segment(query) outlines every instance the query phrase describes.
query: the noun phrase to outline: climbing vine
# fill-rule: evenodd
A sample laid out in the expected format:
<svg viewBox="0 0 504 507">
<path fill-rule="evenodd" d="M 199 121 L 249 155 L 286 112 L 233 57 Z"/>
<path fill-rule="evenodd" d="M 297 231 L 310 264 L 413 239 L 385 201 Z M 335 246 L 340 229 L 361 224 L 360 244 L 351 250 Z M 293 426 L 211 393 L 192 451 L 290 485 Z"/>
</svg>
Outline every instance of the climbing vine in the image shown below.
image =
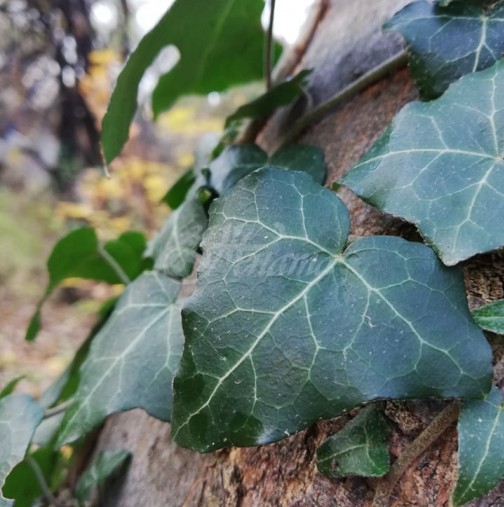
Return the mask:
<svg viewBox="0 0 504 507">
<path fill-rule="evenodd" d="M 155 115 L 170 106 L 182 94 L 205 93 L 257 78 L 266 69 L 267 92 L 229 116 L 221 141 L 178 181 L 164 199 L 174 209 L 161 231 L 147 244 L 141 233 L 127 233 L 103 246 L 92 228 L 74 231 L 58 242 L 48 263 L 50 283 L 26 334 L 33 341 L 40 327 L 43 302 L 64 278 L 79 277 L 125 285 L 124 294 L 104 308 L 100 321 L 61 378 L 38 400 L 13 392 L 15 381 L 0 394 L 0 438 L 9 444 L 0 447 L 0 478 L 5 496 L 18 500 L 23 477 L 37 481 L 29 506 L 37 497 L 53 495 L 49 485 L 57 467 L 50 458 L 59 447 L 79 441 L 110 414 L 139 407 L 172 425 L 172 437 L 179 445 L 203 452 L 230 446 L 263 445 L 288 437 L 322 419 L 334 418 L 364 403 L 368 405 L 346 426 L 318 449 L 318 470 L 332 478 L 353 475 L 380 477 L 374 504 L 383 506 L 405 468 L 452 423 L 458 420 L 458 481 L 452 495 L 456 506 L 489 492 L 504 476 L 501 457 L 504 450 L 503 403 L 499 382 L 493 383 L 492 350 L 482 330 L 503 333 L 504 303 L 496 300 L 470 314 L 459 263 L 477 254 L 504 248 L 504 232 L 495 217 L 504 216 L 504 61 L 504 2 L 440 1 L 434 4 L 421 0 L 404 7 L 384 28 L 402 33 L 407 50 L 380 65 L 290 127 L 279 149 L 269 155 L 256 145 L 244 143 L 276 109 L 302 96 L 310 73 L 305 69 L 287 81 L 274 83 L 269 62 L 277 54 L 269 29 L 265 52 L 262 48 L 261 0 L 178 0 L 135 50 L 123 69 L 104 121 L 102 139 L 106 163 L 121 152 L 133 117 L 140 78 L 164 46 L 177 45 L 181 61 L 160 80 L 153 97 Z M 351 238 L 349 214 L 336 192 L 323 186 L 327 179 L 323 153 L 315 147 L 292 144 L 303 130 L 336 105 L 407 61 L 423 101 L 407 104 L 372 148 L 333 188 L 343 185 L 375 207 L 416 225 L 426 244 L 388 236 Z M 387 426 L 377 399 L 456 398 L 401 456 L 391 466 L 387 446 Z M 127 453 L 102 454 L 81 481 L 77 494 L 83 503 L 94 486 L 127 462 Z M 188 298 L 180 296 L 182 281 L 192 274 L 199 252 L 197 287 Z M 235 58 L 227 39 L 238 32 L 248 53 Z"/>
</svg>

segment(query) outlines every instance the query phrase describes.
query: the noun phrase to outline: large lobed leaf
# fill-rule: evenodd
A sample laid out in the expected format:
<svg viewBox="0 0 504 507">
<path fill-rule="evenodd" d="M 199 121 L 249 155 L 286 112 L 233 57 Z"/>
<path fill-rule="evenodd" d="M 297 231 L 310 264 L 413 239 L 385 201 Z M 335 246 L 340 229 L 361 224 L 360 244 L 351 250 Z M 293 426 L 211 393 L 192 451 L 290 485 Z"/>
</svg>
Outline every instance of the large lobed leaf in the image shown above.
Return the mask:
<svg viewBox="0 0 504 507">
<path fill-rule="evenodd" d="M 3 487 L 5 481 L 8 475 L 17 464 L 22 461 L 28 448 L 36 428 L 43 418 L 43 409 L 30 397 L 23 394 L 13 394 L 0 399 L 0 488 Z M 11 505 L 11 502 L 4 498 L 0 491 L 0 506 L 5 507 Z"/>
<path fill-rule="evenodd" d="M 389 471 L 390 458 L 388 450 L 388 428 L 384 418 L 375 405 L 369 405 L 360 411 L 357 416 L 344 426 L 342 430 L 328 438 L 317 450 L 317 466 L 320 471 L 331 478 L 340 478 L 348 475 L 370 477 L 381 477 Z"/>
<path fill-rule="evenodd" d="M 142 39 L 137 48 L 131 55 L 119 77 L 103 122 L 102 142 L 105 159 L 107 164 L 119 154 L 128 137 L 129 127 L 137 107 L 137 97 L 139 85 L 144 73 L 164 47 L 171 45 L 176 46 L 180 53 L 180 60 L 172 70 L 160 79 L 153 96 L 153 110 L 158 114 L 172 105 L 179 96 L 189 94 L 201 94 L 223 90 L 234 84 L 260 79 L 262 75 L 263 32 L 259 21 L 264 4 L 262 0 L 177 0 L 153 29 Z"/>
<path fill-rule="evenodd" d="M 153 416 L 163 420 L 170 420 L 172 400 L 171 389 L 172 378 L 181 356 L 183 339 L 180 317 L 180 308 L 175 301 L 180 288 L 180 283 L 155 272 L 147 272 L 130 285 L 121 297 L 113 313 L 105 325 L 93 340 L 89 353 L 81 369 L 81 380 L 73 403 L 66 413 L 59 436 L 58 445 L 75 440 L 102 422 L 105 417 L 115 412 L 125 411 L 134 408 L 142 408 Z"/>
<path fill-rule="evenodd" d="M 410 58 L 409 63 L 412 75 L 423 99 L 431 99 L 440 96 L 450 84 L 466 74 L 488 68 L 501 59 L 504 52 L 504 1 L 497 2 L 491 9 L 480 0 L 450 3 L 444 2 L 437 6 L 425 0 L 421 0 L 408 5 L 393 17 L 385 26 L 385 30 L 398 31 L 406 40 Z"/>
<path fill-rule="evenodd" d="M 504 62 L 500 62 L 492 68 L 466 76 L 452 86 L 440 99 L 427 103 L 414 102 L 408 105 L 397 115 L 388 131 L 341 181 L 363 199 L 382 210 L 415 223 L 426 240 L 439 254 L 445 264 L 453 265 L 478 253 L 489 251 L 504 246 L 504 229 L 496 218 L 504 216 L 504 94 L 500 93 L 504 86 Z"/>
<path fill-rule="evenodd" d="M 481 496 L 495 487 L 504 476 L 504 400 L 498 388 L 494 387 L 485 400 L 470 401 L 462 403 L 461 411 L 458 424 L 459 444 L 458 467 L 459 474 L 456 487 L 453 495 L 454 505 L 461 505 Z"/>
<path fill-rule="evenodd" d="M 349 231 L 348 211 L 338 197 L 304 173 L 265 168 L 250 174 L 210 207 L 210 225 L 202 243 L 204 251 L 197 289 L 183 310 L 183 323 L 186 340 L 181 365 L 174 380 L 173 435 L 178 444 L 204 452 L 230 445 L 249 446 L 270 443 L 302 429 L 320 419 L 334 417 L 365 401 L 381 398 L 480 397 L 491 387 L 491 351 L 480 329 L 471 321 L 460 271 L 443 267 L 429 247 L 394 237 L 370 237 L 358 240 L 345 249 Z"/>
</svg>

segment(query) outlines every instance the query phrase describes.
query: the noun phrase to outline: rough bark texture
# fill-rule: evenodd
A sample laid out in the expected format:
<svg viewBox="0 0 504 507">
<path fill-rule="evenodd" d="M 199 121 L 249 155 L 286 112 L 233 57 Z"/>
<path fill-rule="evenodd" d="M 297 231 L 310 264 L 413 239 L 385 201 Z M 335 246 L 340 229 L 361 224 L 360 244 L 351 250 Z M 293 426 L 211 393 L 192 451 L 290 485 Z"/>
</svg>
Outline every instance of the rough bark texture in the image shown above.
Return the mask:
<svg viewBox="0 0 504 507">
<path fill-rule="evenodd" d="M 316 471 L 315 448 L 332 432 L 342 427 L 353 413 L 335 420 L 321 423 L 284 441 L 260 448 L 230 449 L 202 456 L 180 448 L 170 441 L 169 425 L 158 422 L 138 410 L 109 418 L 100 438 L 98 448 L 129 448 L 134 455 L 128 475 L 109 487 L 102 504 L 108 507 L 225 506 L 259 507 L 264 506 L 317 506 L 362 507 L 371 505 L 375 483 L 371 480 L 352 478 L 331 481 Z M 401 49 L 402 44 L 398 36 L 381 34 L 380 25 L 409 0 L 384 0 L 362 1 L 332 0 L 298 66 L 315 69 L 311 77 L 308 100 L 280 113 L 270 121 L 259 139 L 266 148 L 274 145 L 303 108 L 311 107 L 325 100 L 359 76 Z M 417 97 L 406 68 L 389 76 L 339 107 L 307 132 L 301 140 L 323 147 L 329 167 L 329 182 L 344 174 L 372 144 L 402 106 Z M 416 506 L 447 507 L 456 472 L 456 430 L 453 426 L 427 452 L 414 462 L 395 489 L 389 503 L 393 507 Z M 396 457 L 444 406 L 444 402 L 411 402 L 388 402 L 384 408 L 393 430 L 391 453 Z M 471 306 L 503 296 L 504 262 L 502 255 L 493 254 L 470 261 L 465 266 L 466 282 Z M 384 215 L 369 207 L 343 188 L 339 193 L 350 209 L 354 235 L 393 234 L 417 239 L 416 231 L 400 221 Z M 473 504 L 481 507 L 504 505 L 504 483 L 489 495 Z M 502 350 L 496 350 L 497 375 L 503 376 Z"/>
</svg>

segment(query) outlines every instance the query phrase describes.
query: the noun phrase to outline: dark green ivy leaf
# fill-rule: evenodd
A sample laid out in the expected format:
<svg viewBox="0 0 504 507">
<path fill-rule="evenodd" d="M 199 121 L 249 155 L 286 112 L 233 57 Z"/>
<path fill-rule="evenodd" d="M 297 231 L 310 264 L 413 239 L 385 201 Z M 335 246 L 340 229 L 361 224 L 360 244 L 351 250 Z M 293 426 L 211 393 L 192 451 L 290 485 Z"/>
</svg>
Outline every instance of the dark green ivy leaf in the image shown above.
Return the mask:
<svg viewBox="0 0 504 507">
<path fill-rule="evenodd" d="M 453 496 L 454 505 L 461 505 L 481 496 L 494 488 L 504 476 L 504 420 L 503 397 L 495 386 L 485 400 L 463 402 L 459 418 L 458 427 L 459 442 L 458 461 L 459 476 Z"/>
<path fill-rule="evenodd" d="M 258 145 L 234 145 L 225 149 L 210 165 L 210 185 L 219 194 L 234 186 L 239 180 L 261 167 L 270 166 L 305 172 L 311 175 L 318 183 L 324 183 L 326 175 L 326 168 L 323 151 L 318 148 L 308 145 L 294 145 L 288 146 L 277 152 L 269 160 L 267 154 Z"/>
<path fill-rule="evenodd" d="M 504 94 L 500 93 L 504 86 L 504 62 L 499 62 L 492 68 L 466 76 L 452 86 L 440 99 L 427 103 L 415 102 L 407 105 L 396 117 L 387 132 L 341 181 L 363 199 L 380 209 L 416 224 L 426 240 L 439 254 L 445 264 L 453 265 L 478 253 L 490 251 L 504 245 L 504 229 L 495 217 L 504 216 Z"/>
<path fill-rule="evenodd" d="M 162 229 L 153 239 L 147 251 L 147 255 L 151 256 L 154 260 L 154 269 L 174 278 L 184 278 L 191 274 L 200 242 L 208 221 L 204 207 L 195 197 L 191 197 L 168 217 Z"/>
<path fill-rule="evenodd" d="M 315 146 L 307 145 L 300 145 L 296 144 L 285 147 L 273 154 L 269 160 L 268 165 L 285 169 L 305 172 L 311 175 L 317 183 L 324 184 L 327 172 L 323 151 Z"/>
<path fill-rule="evenodd" d="M 259 97 L 248 103 L 240 107 L 231 115 L 226 119 L 225 128 L 229 127 L 233 122 L 247 118 L 254 119 L 264 118 L 270 116 L 276 109 L 289 104 L 299 97 L 303 93 L 303 89 L 307 83 L 307 79 L 312 70 L 303 70 L 294 77 L 288 81 L 276 85 Z"/>
<path fill-rule="evenodd" d="M 222 197 L 214 201 L 210 209 L 210 224 L 202 243 L 204 253 L 198 279 L 198 287 L 183 310 L 183 323 L 186 340 L 180 368 L 174 380 L 173 437 L 178 444 L 204 452 L 231 445 L 250 446 L 269 443 L 298 431 L 323 418 L 332 418 L 362 403 L 378 398 L 480 397 L 490 389 L 492 372 L 491 351 L 482 332 L 470 319 L 461 272 L 443 267 L 430 248 L 395 237 L 368 237 L 355 241 L 345 249 L 349 231 L 349 213 L 340 199 L 304 173 L 268 168 L 253 172 Z"/>
<path fill-rule="evenodd" d="M 162 48 L 173 44 L 179 51 L 180 59 L 174 68 L 160 79 L 153 95 L 153 109 L 156 115 L 170 107 L 181 95 L 206 93 L 223 90 L 232 85 L 262 78 L 263 31 L 260 22 L 261 13 L 265 3 L 261 0 L 177 0 L 152 30 L 140 42 L 136 50 L 132 53 L 119 77 L 103 122 L 102 143 L 106 163 L 111 162 L 120 152 L 128 137 L 129 127 L 137 107 L 137 98 L 139 82 Z"/>
<path fill-rule="evenodd" d="M 149 262 L 142 257 L 146 247 L 146 238 L 141 232 L 129 231 L 124 233 L 116 239 L 108 242 L 102 246 L 99 241 L 95 230 L 91 228 L 80 228 L 69 233 L 56 244 L 48 260 L 47 265 L 49 277 L 49 283 L 45 293 L 39 304 L 27 330 L 26 337 L 27 341 L 33 341 L 40 330 L 40 322 L 41 308 L 56 287 L 64 280 L 68 278 L 82 278 L 114 284 L 125 283 L 125 279 L 133 280 L 145 269 L 149 266 Z M 119 275 L 119 269 L 124 276 Z"/>
<path fill-rule="evenodd" d="M 31 397 L 23 394 L 13 394 L 0 399 L 0 489 L 3 488 L 6 479 L 14 467 L 23 460 L 36 428 L 43 418 L 43 410 Z M 11 502 L 4 498 L 0 490 L 0 507 L 11 505 Z"/>
<path fill-rule="evenodd" d="M 93 492 L 111 476 L 116 472 L 122 468 L 131 455 L 128 450 L 113 450 L 109 451 L 100 451 L 92 464 L 82 475 L 76 485 L 76 497 L 81 504 L 89 500 Z"/>
<path fill-rule="evenodd" d="M 460 2 L 442 2 L 446 7 L 437 6 L 425 0 L 421 0 L 408 5 L 398 13 L 385 25 L 384 29 L 398 31 L 406 40 L 410 58 L 409 63 L 412 75 L 419 89 L 422 98 L 428 100 L 438 97 L 447 89 L 450 84 L 466 74 L 488 68 L 501 59 L 504 52 L 504 1 L 499 1 L 490 9 L 480 0 Z"/>
<path fill-rule="evenodd" d="M 390 459 L 388 449 L 388 429 L 385 419 L 375 405 L 369 405 L 360 411 L 358 415 L 340 431 L 327 439 L 317 451 L 317 466 L 320 472 L 332 478 L 340 478 L 348 475 L 370 477 L 381 477 L 388 472 Z"/>
<path fill-rule="evenodd" d="M 504 300 L 498 300 L 476 309 L 472 313 L 473 318 L 475 321 L 481 328 L 494 333 L 500 334 L 504 334 Z"/>
<path fill-rule="evenodd" d="M 99 424 L 110 414 L 141 407 L 151 415 L 162 420 L 171 420 L 171 385 L 174 371 L 178 364 L 182 349 L 183 337 L 180 319 L 180 308 L 175 301 L 180 288 L 179 282 L 155 272 L 147 272 L 130 284 L 119 300 L 114 312 L 101 330 L 94 338 L 88 355 L 81 369 L 81 380 L 73 403 L 65 415 L 57 446 L 75 440 Z"/>
<path fill-rule="evenodd" d="M 43 493 L 40 488 L 39 482 L 32 468 L 26 458 L 14 468 L 6 481 L 3 489 L 6 496 L 15 500 L 14 507 L 32 507 L 42 505 L 41 503 L 35 503 L 36 499 L 43 499 Z M 52 480 L 52 476 L 56 470 L 60 454 L 51 447 L 43 447 L 30 454 L 31 458 L 37 465 L 47 484 L 51 486 Z"/>
</svg>

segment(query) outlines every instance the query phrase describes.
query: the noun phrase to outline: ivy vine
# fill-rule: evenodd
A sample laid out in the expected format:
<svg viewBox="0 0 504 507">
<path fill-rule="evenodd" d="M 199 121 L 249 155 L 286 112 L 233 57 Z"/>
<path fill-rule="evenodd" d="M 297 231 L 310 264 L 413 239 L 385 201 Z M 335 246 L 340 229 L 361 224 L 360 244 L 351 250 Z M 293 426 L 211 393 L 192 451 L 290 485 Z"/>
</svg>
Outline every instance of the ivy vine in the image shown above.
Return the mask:
<svg viewBox="0 0 504 507">
<path fill-rule="evenodd" d="M 459 506 L 491 490 L 504 476 L 501 457 L 504 449 L 503 401 L 499 386 L 492 383 L 492 352 L 482 330 L 504 333 L 504 301 L 493 301 L 470 314 L 459 263 L 475 255 L 504 247 L 504 231 L 494 216 L 504 216 L 504 99 L 504 2 L 413 1 L 384 27 L 402 33 L 407 51 L 378 66 L 293 125 L 276 152 L 269 155 L 256 145 L 246 144 L 260 122 L 304 93 L 310 71 L 303 71 L 289 81 L 273 83 L 270 64 L 277 53 L 269 28 L 264 52 L 259 18 L 263 0 L 178 0 L 132 54 L 120 76 L 103 125 L 103 146 L 107 163 L 120 153 L 136 108 L 137 89 L 144 72 L 164 46 L 177 45 L 181 61 L 158 84 L 152 101 L 156 115 L 183 94 L 209 92 L 259 78 L 266 68 L 267 92 L 229 116 L 222 140 L 177 182 L 164 199 L 174 209 L 160 233 L 147 244 L 143 234 L 130 232 L 102 246 L 94 229 L 74 230 L 57 244 L 48 262 L 49 285 L 26 334 L 33 341 L 40 326 L 42 304 L 64 278 L 79 277 L 126 285 L 123 294 L 104 308 L 99 322 L 64 374 L 37 400 L 13 392 L 15 380 L 0 393 L 0 477 L 4 494 L 18 501 L 27 478 L 38 482 L 24 506 L 43 495 L 51 501 L 56 448 L 81 439 L 111 414 L 139 407 L 161 420 L 172 422 L 172 436 L 179 445 L 204 452 L 232 445 L 266 445 L 365 403 L 359 414 L 318 449 L 318 470 L 334 478 L 350 475 L 385 477 L 377 486 L 375 505 L 383 505 L 408 464 L 458 418 L 458 480 L 451 500 Z M 398 113 L 384 135 L 339 182 L 370 204 L 416 225 L 427 244 L 409 242 L 399 237 L 377 236 L 349 240 L 350 226 L 348 211 L 336 193 L 324 187 L 326 171 L 323 153 L 315 147 L 292 144 L 303 130 L 337 104 L 407 61 L 423 102 L 413 102 Z M 462 399 L 451 403 L 391 466 L 387 448 L 387 425 L 376 400 L 430 397 Z M 101 455 L 81 480 L 77 494 L 82 503 L 103 479 L 127 461 L 128 454 L 121 451 Z M 187 300 L 179 296 L 183 280 L 190 276 L 201 251 L 197 288 Z M 235 59 L 227 38 L 237 33 L 248 52 Z M 13 504 L 0 496 L 0 506 Z"/>
</svg>

